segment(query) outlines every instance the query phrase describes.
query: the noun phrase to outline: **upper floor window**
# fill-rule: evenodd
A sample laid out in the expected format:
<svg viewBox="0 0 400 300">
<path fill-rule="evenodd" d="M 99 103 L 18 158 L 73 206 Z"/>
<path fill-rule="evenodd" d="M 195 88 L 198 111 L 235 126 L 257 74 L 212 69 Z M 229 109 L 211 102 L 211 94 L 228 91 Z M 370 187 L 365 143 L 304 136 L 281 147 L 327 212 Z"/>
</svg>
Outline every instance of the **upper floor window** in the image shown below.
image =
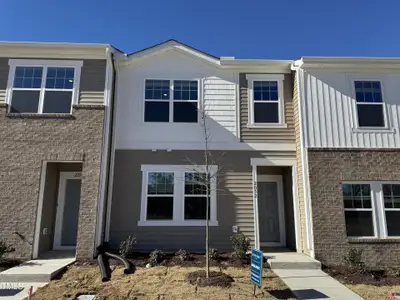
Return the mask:
<svg viewBox="0 0 400 300">
<path fill-rule="evenodd" d="M 80 75 L 80 70 L 82 66 L 82 61 L 42 61 L 20 60 L 10 60 L 10 72 L 8 88 L 9 93 L 8 98 L 11 113 L 36 113 L 40 114 L 57 113 L 71 113 L 72 104 L 77 103 Z"/>
<path fill-rule="evenodd" d="M 357 109 L 358 123 L 358 127 L 385 127 L 384 106 L 382 93 L 381 82 L 379 81 L 354 81 L 356 102 Z"/>
<path fill-rule="evenodd" d="M 197 123 L 198 117 L 198 99 L 199 97 L 198 80 L 167 80 L 145 79 L 145 95 L 144 118 L 144 122 L 165 122 L 188 123 Z"/>
<path fill-rule="evenodd" d="M 282 75 L 252 74 L 247 74 L 249 93 L 249 126 L 270 126 L 283 125 L 284 123 L 283 82 L 284 76 Z"/>
</svg>

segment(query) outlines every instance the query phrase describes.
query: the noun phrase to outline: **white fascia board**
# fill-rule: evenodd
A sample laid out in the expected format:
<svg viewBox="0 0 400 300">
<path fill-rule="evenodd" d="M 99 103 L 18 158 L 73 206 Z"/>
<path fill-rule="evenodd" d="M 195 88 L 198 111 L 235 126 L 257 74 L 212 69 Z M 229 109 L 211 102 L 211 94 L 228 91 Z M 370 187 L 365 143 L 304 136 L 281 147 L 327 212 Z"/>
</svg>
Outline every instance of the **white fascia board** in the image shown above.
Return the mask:
<svg viewBox="0 0 400 300">
<path fill-rule="evenodd" d="M 225 69 L 230 69 L 248 73 L 254 72 L 267 73 L 291 73 L 291 64 L 294 62 L 291 60 L 256 60 L 234 59 L 230 60 L 226 59 L 221 61 L 221 66 Z"/>
<path fill-rule="evenodd" d="M 340 69 L 347 70 L 365 70 L 374 69 L 372 70 L 381 69 L 400 70 L 400 58 L 374 58 L 352 57 L 302 57 L 301 60 L 302 64 L 301 65 L 302 68 L 331 69 L 340 70 Z"/>
</svg>

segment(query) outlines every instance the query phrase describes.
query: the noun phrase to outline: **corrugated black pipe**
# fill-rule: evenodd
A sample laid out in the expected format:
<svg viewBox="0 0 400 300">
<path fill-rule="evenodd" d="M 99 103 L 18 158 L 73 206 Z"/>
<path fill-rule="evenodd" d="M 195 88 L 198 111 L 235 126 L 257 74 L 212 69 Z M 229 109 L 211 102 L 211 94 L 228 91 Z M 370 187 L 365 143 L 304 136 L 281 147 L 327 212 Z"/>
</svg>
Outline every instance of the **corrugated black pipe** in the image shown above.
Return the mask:
<svg viewBox="0 0 400 300">
<path fill-rule="evenodd" d="M 108 259 L 105 255 L 100 253 L 100 254 L 97 255 L 97 259 L 101 274 L 101 278 L 102 282 L 106 282 L 110 280 L 111 275 L 110 273 L 109 266 L 107 269 L 108 263 L 106 264 L 104 260 L 108 260 Z"/>
<path fill-rule="evenodd" d="M 119 255 L 108 252 L 105 252 L 104 254 L 109 257 L 120 261 L 124 264 L 125 268 L 124 270 L 124 274 L 129 274 L 133 273 L 133 265 L 127 260 L 121 256 Z"/>
</svg>

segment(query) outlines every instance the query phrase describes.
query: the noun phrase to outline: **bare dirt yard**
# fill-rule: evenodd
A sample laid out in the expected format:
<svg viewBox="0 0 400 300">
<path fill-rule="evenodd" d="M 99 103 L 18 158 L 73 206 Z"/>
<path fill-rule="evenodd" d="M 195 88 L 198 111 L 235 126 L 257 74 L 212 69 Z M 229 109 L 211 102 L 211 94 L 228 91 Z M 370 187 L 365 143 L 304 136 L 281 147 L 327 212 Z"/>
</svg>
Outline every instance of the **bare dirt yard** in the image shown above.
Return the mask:
<svg viewBox="0 0 400 300">
<path fill-rule="evenodd" d="M 164 300 L 195 299 L 220 300 L 272 299 L 296 299 L 291 292 L 279 278 L 270 270 L 265 267 L 263 275 L 262 289 L 256 289 L 256 297 L 253 296 L 253 286 L 250 282 L 249 275 L 249 267 L 227 266 L 229 267 L 213 266 L 211 271 L 222 272 L 232 277 L 234 281 L 230 287 L 201 287 L 191 284 L 186 276 L 191 272 L 205 269 L 197 266 L 164 265 L 151 268 L 137 267 L 134 274 L 124 275 L 122 266 L 112 266 L 112 276 L 109 282 L 101 282 L 99 268 L 95 265 L 80 265 L 76 264 L 69 267 L 65 273 L 58 279 L 51 281 L 49 285 L 39 289 L 33 296 L 31 300 L 54 299 L 74 299 L 81 294 L 96 294 L 96 300 L 118 299 L 135 299 L 139 300 L 150 299 Z"/>
</svg>

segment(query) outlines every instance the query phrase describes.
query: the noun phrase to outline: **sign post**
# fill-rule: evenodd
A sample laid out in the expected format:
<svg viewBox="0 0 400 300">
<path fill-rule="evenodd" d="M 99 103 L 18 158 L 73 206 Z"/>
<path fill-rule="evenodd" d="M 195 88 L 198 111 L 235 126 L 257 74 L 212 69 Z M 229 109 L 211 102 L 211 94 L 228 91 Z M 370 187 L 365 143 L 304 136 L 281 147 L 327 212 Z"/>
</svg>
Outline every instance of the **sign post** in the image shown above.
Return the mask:
<svg viewBox="0 0 400 300">
<path fill-rule="evenodd" d="M 250 277 L 251 281 L 254 285 L 254 290 L 253 292 L 255 296 L 256 286 L 261 287 L 262 283 L 262 279 L 263 261 L 263 252 L 254 248 L 253 247 L 251 254 L 251 260 Z"/>
</svg>

